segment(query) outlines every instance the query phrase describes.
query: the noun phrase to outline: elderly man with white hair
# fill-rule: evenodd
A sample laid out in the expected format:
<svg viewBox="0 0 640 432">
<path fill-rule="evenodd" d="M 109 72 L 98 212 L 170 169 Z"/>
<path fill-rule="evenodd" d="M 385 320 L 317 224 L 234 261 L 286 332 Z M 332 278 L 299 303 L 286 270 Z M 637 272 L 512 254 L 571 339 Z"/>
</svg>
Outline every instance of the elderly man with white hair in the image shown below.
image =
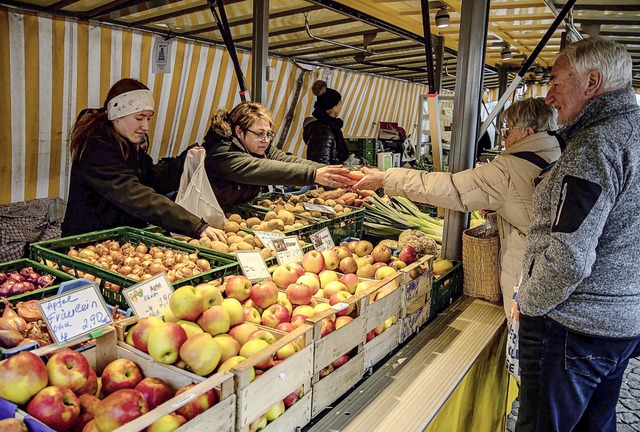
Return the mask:
<svg viewBox="0 0 640 432">
<path fill-rule="evenodd" d="M 640 112 L 632 87 L 632 60 L 626 50 L 616 42 L 600 39 L 589 39 L 569 45 L 561 51 L 554 63 L 546 101 L 557 109 L 559 123 L 562 127 L 558 133 L 567 146 L 552 170 L 536 189 L 533 199 L 533 218 L 529 228 L 523 263 L 523 279 L 519 288 L 520 316 L 520 364 L 521 370 L 520 407 L 516 431 L 616 431 L 616 407 L 624 371 L 630 358 L 640 355 L 640 231 L 635 224 L 640 213 Z"/>
</svg>

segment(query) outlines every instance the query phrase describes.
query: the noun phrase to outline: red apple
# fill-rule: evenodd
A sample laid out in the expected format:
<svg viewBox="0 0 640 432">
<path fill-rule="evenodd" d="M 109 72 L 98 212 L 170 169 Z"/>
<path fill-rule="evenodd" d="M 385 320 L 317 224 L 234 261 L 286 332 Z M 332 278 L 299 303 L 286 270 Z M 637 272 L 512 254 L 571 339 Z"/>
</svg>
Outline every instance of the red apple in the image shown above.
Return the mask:
<svg viewBox="0 0 640 432">
<path fill-rule="evenodd" d="M 260 282 L 253 285 L 250 292 L 250 298 L 252 302 L 256 304 L 259 308 L 265 309 L 276 302 L 278 297 L 278 292 L 276 284 L 272 281 L 268 280 L 265 280 Z"/>
<path fill-rule="evenodd" d="M 297 314 L 292 316 L 291 320 L 291 324 L 296 328 L 301 326 L 305 324 L 308 317 L 308 316 L 300 314 Z"/>
<path fill-rule="evenodd" d="M 387 245 L 381 244 L 376 245 L 371 253 L 373 259 L 377 262 L 382 262 L 387 263 L 391 259 L 392 251 Z"/>
<path fill-rule="evenodd" d="M 276 328 L 278 324 L 285 322 L 290 322 L 291 316 L 289 311 L 286 307 L 278 303 L 276 303 L 266 308 L 262 315 L 262 325 L 272 328 Z"/>
<path fill-rule="evenodd" d="M 349 293 L 348 287 L 343 283 L 337 280 L 328 283 L 323 291 L 325 299 L 331 298 L 335 294 L 339 292 L 344 292 Z"/>
<path fill-rule="evenodd" d="M 51 428 L 60 432 L 69 430 L 76 422 L 80 414 L 80 404 L 76 395 L 68 387 L 54 386 L 48 386 L 43 389 L 32 398 L 26 408 L 27 413 Z"/>
<path fill-rule="evenodd" d="M 399 259 L 407 264 L 410 264 L 417 260 L 417 255 L 415 249 L 411 246 L 407 245 L 402 248 L 398 256 Z"/>
<path fill-rule="evenodd" d="M 276 359 L 279 360 L 283 360 L 289 357 L 290 357 L 300 350 L 299 346 L 294 342 L 290 342 L 283 347 L 276 351 Z"/>
<path fill-rule="evenodd" d="M 307 317 L 311 317 L 315 315 L 315 310 L 313 306 L 309 305 L 298 305 L 292 312 L 292 316 L 299 315 L 303 315 Z"/>
<path fill-rule="evenodd" d="M 340 277 L 339 282 L 343 283 L 351 294 L 354 294 L 357 286 L 360 281 L 360 280 L 357 275 L 356 276 L 353 272 L 348 274 L 344 274 L 344 275 Z"/>
<path fill-rule="evenodd" d="M 160 378 L 154 377 L 146 377 L 136 385 L 135 390 L 139 391 L 143 395 L 149 410 L 152 410 L 161 404 L 172 398 L 174 394 L 173 390 L 169 386 L 165 381 Z"/>
<path fill-rule="evenodd" d="M 300 263 L 289 263 L 290 266 L 297 272 L 298 276 L 298 277 L 303 275 L 305 274 L 305 270 Z"/>
<path fill-rule="evenodd" d="M 241 346 L 245 343 L 249 336 L 249 335 L 258 330 L 258 327 L 254 324 L 246 322 L 239 325 L 229 330 L 228 334 L 238 341 Z"/>
<path fill-rule="evenodd" d="M 334 281 L 338 281 L 339 277 L 340 277 L 336 271 L 330 270 L 324 270 L 319 273 L 320 284 L 320 288 L 323 289 L 327 286 L 329 282 Z"/>
<path fill-rule="evenodd" d="M 270 343 L 262 339 L 251 339 L 246 342 L 241 348 L 240 352 L 240 356 L 248 358 L 259 353 L 264 350 L 269 349 Z M 255 369 L 265 370 L 270 368 L 272 364 L 273 358 L 272 356 L 268 356 L 268 357 L 254 365 Z"/>
<path fill-rule="evenodd" d="M 160 318 L 156 317 L 146 317 L 139 320 L 138 323 L 128 332 L 131 334 L 131 338 L 134 347 L 146 353 L 148 352 L 148 338 L 151 330 L 158 327 L 162 326 L 164 323 Z"/>
<path fill-rule="evenodd" d="M 230 328 L 231 319 L 227 310 L 221 305 L 216 305 L 203 312 L 198 319 L 197 324 L 207 333 L 213 336 L 219 334 L 228 332 Z"/>
<path fill-rule="evenodd" d="M 216 395 L 214 390 L 212 389 L 192 399 L 184 405 L 178 408 L 175 413 L 182 416 L 188 421 L 215 405 L 216 401 Z M 176 393 L 177 396 L 195 386 L 197 384 L 190 384 L 179 389 Z"/>
<path fill-rule="evenodd" d="M 205 282 L 195 286 L 196 291 L 200 292 L 203 298 L 203 305 L 205 311 L 212 306 L 221 304 L 223 299 L 222 294 L 218 286 L 213 284 L 209 282 Z"/>
<path fill-rule="evenodd" d="M 314 293 L 312 288 L 308 285 L 297 283 L 292 283 L 286 287 L 286 297 L 292 304 L 297 305 L 301 305 L 308 304 L 311 300 Z"/>
<path fill-rule="evenodd" d="M 262 340 L 268 343 L 268 344 L 272 344 L 276 342 L 277 339 L 275 337 L 270 331 L 263 329 L 258 329 L 249 335 L 245 342 L 245 343 L 251 340 L 255 340 L 257 339 Z"/>
<path fill-rule="evenodd" d="M 346 257 L 352 257 L 352 253 L 347 246 L 335 246 L 334 249 L 340 259 L 341 260 L 345 258 Z"/>
<path fill-rule="evenodd" d="M 336 330 L 342 327 L 352 321 L 353 321 L 353 318 L 349 316 L 340 316 L 336 318 L 335 323 Z"/>
<path fill-rule="evenodd" d="M 289 264 L 285 264 L 281 265 L 278 265 L 273 272 L 272 277 L 274 283 L 280 288 L 286 288 L 290 284 L 295 282 L 299 276 L 297 270 Z"/>
<path fill-rule="evenodd" d="M 376 270 L 375 277 L 376 280 L 382 280 L 392 275 L 397 273 L 397 269 L 385 265 Z"/>
<path fill-rule="evenodd" d="M 230 298 L 234 298 L 243 303 L 249 297 L 250 290 L 252 286 L 251 282 L 246 276 L 242 275 L 237 275 L 230 277 L 226 284 L 225 290 L 226 296 Z"/>
<path fill-rule="evenodd" d="M 332 249 L 323 250 L 322 254 L 324 259 L 325 266 L 324 264 L 324 269 L 329 270 L 333 270 L 337 269 L 341 261 L 339 256 L 336 251 Z"/>
<path fill-rule="evenodd" d="M 111 361 L 104 369 L 101 378 L 102 388 L 108 395 L 122 389 L 133 389 L 143 378 L 141 370 L 136 363 L 128 359 L 122 358 Z"/>
<path fill-rule="evenodd" d="M 375 338 L 376 334 L 374 330 L 370 330 L 372 331 L 367 332 L 366 337 L 366 342 L 368 342 L 374 338 Z"/>
<path fill-rule="evenodd" d="M 276 302 L 277 303 L 282 305 L 286 307 L 290 314 L 292 313 L 294 306 L 287 298 L 286 292 L 279 291 L 278 294 L 278 298 Z"/>
<path fill-rule="evenodd" d="M 295 326 L 289 322 L 283 322 L 285 323 L 281 323 L 276 326 L 276 329 L 284 332 L 289 333 L 296 329 L 296 326 Z"/>
<path fill-rule="evenodd" d="M 301 397 L 303 390 L 303 385 L 288 395 L 283 399 L 286 408 L 292 407 L 291 406 Z"/>
<path fill-rule="evenodd" d="M 322 320 L 321 325 L 321 337 L 323 337 L 332 332 L 335 330 L 335 326 L 334 322 L 331 317 L 326 317 Z"/>
<path fill-rule="evenodd" d="M 343 258 L 340 262 L 339 266 L 339 270 L 343 273 L 348 274 L 353 273 L 353 274 L 357 271 L 358 267 L 358 265 L 355 259 L 350 256 Z"/>
<path fill-rule="evenodd" d="M 149 411 L 146 401 L 142 393 L 136 390 L 130 388 L 115 391 L 99 402 L 96 407 L 94 413 L 94 422 L 99 431 L 112 431 L 137 418 L 145 414 Z"/>
<path fill-rule="evenodd" d="M 80 396 L 86 394 L 95 395 L 97 391 L 98 387 L 98 383 L 97 376 L 94 370 L 90 367 L 88 377 L 84 385 L 79 389 L 75 391 L 75 395 Z"/>
<path fill-rule="evenodd" d="M 201 376 L 206 376 L 213 372 L 218 365 L 222 354 L 222 349 L 219 343 L 209 333 L 201 333 L 191 338 L 181 347 L 180 354 L 181 360 L 184 361 L 190 371 Z"/>
<path fill-rule="evenodd" d="M 358 244 L 359 240 L 352 240 L 347 243 L 347 247 L 348 249 L 351 253 L 355 253 L 355 246 Z"/>
<path fill-rule="evenodd" d="M 91 394 L 83 394 L 78 397 L 79 402 L 80 412 L 79 416 L 73 428 L 74 432 L 81 432 L 87 423 L 89 423 L 94 417 L 95 408 L 100 401 L 97 397 Z"/>
<path fill-rule="evenodd" d="M 329 364 L 329 365 L 319 371 L 319 378 L 321 379 L 325 377 L 332 372 L 333 372 L 334 368 L 332 364 Z"/>
<path fill-rule="evenodd" d="M 338 359 L 334 360 L 331 364 L 334 368 L 334 370 L 338 368 L 344 364 L 349 361 L 350 357 L 346 354 L 341 355 Z"/>
<path fill-rule="evenodd" d="M 354 250 L 355 254 L 361 257 L 371 254 L 373 250 L 373 246 L 370 241 L 365 240 L 361 240 L 355 245 Z"/>
<path fill-rule="evenodd" d="M 48 380 L 47 369 L 42 359 L 36 355 L 27 351 L 23 351 L 10 357 L 6 360 L 0 362 L 0 397 L 17 404 L 26 404 L 30 398 L 47 386 Z M 30 371 L 26 375 L 24 371 Z"/>
<path fill-rule="evenodd" d="M 345 291 L 341 291 L 332 295 L 328 302 L 332 306 L 342 303 L 346 303 L 352 295 Z M 337 312 L 337 315 L 340 316 L 349 315 L 353 311 L 355 307 L 355 303 L 351 303 L 346 307 Z"/>
<path fill-rule="evenodd" d="M 255 324 L 261 324 L 261 316 L 257 309 L 253 307 L 249 306 L 243 306 L 243 312 L 245 316 L 245 322 L 247 322 Z"/>
<path fill-rule="evenodd" d="M 324 259 L 322 253 L 316 250 L 312 250 L 305 253 L 302 260 L 301 264 L 305 271 L 310 272 L 317 274 L 321 272 L 324 268 L 325 264 Z"/>
<path fill-rule="evenodd" d="M 388 267 L 386 263 L 384 262 L 374 262 L 373 265 L 374 269 L 376 269 L 376 271 L 381 268 L 384 267 Z"/>
<path fill-rule="evenodd" d="M 188 339 L 186 331 L 180 324 L 176 323 L 168 322 L 157 328 L 151 330 L 148 341 L 148 347 L 149 355 L 157 362 L 163 364 L 173 364 L 178 360 L 180 348 Z"/>
<path fill-rule="evenodd" d="M 240 345 L 238 341 L 229 334 L 219 334 L 213 338 L 218 344 L 220 346 L 221 352 L 219 363 L 223 363 L 230 358 L 238 355 L 240 349 Z"/>
<path fill-rule="evenodd" d="M 86 383 L 89 376 L 90 365 L 85 357 L 80 353 L 76 351 L 65 349 L 65 350 L 57 352 L 50 357 L 46 364 L 49 378 L 49 385 L 56 386 L 66 387 L 74 392 L 81 388 Z"/>
<path fill-rule="evenodd" d="M 302 284 L 306 285 L 312 288 L 312 292 L 315 295 L 320 288 L 320 280 L 318 276 L 314 273 L 306 273 L 298 277 L 295 283 Z"/>
</svg>

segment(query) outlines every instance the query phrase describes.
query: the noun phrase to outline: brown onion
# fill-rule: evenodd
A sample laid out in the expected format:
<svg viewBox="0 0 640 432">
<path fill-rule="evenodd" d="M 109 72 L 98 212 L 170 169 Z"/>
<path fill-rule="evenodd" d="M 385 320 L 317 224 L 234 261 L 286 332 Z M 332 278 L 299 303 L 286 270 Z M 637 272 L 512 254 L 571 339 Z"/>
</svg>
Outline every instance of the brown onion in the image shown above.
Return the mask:
<svg viewBox="0 0 640 432">
<path fill-rule="evenodd" d="M 41 320 L 43 319 L 42 313 L 38 307 L 38 300 L 29 300 L 31 301 L 22 302 L 17 305 L 17 314 L 23 318 L 27 322 L 31 322 Z"/>
<path fill-rule="evenodd" d="M 211 266 L 209 261 L 205 259 L 199 259 L 196 261 L 196 265 L 203 271 L 207 271 L 211 269 Z"/>
</svg>

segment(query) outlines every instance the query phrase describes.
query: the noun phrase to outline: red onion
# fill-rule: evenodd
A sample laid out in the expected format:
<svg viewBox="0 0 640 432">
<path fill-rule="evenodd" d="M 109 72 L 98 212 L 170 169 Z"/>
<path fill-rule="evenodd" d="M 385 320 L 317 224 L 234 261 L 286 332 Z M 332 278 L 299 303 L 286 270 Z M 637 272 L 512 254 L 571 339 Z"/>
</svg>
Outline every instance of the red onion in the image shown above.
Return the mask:
<svg viewBox="0 0 640 432">
<path fill-rule="evenodd" d="M 17 282 L 11 287 L 10 291 L 10 295 L 18 295 L 29 291 L 29 286 L 33 286 L 34 285 L 29 282 Z"/>
<path fill-rule="evenodd" d="M 26 277 L 26 281 L 29 282 L 36 284 L 41 275 L 34 271 L 31 271 Z"/>
<path fill-rule="evenodd" d="M 33 272 L 34 271 L 32 267 L 26 267 L 19 270 L 19 272 L 22 276 L 27 277 L 29 273 Z"/>
<path fill-rule="evenodd" d="M 54 284 L 54 277 L 49 274 L 46 274 L 39 277 L 36 284 L 40 286 L 40 288 L 44 288 L 50 286 Z"/>
<path fill-rule="evenodd" d="M 0 284 L 2 284 L 6 281 L 8 277 L 6 273 L 2 272 L 0 272 Z"/>
<path fill-rule="evenodd" d="M 0 297 L 4 297 L 8 296 L 11 290 L 11 287 L 16 283 L 14 280 L 10 279 L 6 281 L 1 285 L 0 286 Z"/>
<path fill-rule="evenodd" d="M 15 281 L 16 282 L 23 282 L 27 279 L 19 273 L 17 272 L 12 272 L 8 274 L 8 279 L 11 279 Z"/>
</svg>

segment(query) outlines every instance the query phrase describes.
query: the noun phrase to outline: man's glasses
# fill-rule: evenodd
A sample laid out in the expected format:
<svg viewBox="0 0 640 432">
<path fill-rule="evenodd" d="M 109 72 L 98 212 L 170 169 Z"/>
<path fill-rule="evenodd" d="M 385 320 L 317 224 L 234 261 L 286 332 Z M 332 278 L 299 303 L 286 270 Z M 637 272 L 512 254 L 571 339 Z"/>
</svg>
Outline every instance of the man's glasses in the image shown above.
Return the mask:
<svg viewBox="0 0 640 432">
<path fill-rule="evenodd" d="M 248 131 L 252 133 L 256 136 L 258 140 L 266 141 L 270 141 L 274 138 L 275 134 L 271 131 L 268 131 L 256 132 L 250 129 L 245 129 Z"/>
</svg>

